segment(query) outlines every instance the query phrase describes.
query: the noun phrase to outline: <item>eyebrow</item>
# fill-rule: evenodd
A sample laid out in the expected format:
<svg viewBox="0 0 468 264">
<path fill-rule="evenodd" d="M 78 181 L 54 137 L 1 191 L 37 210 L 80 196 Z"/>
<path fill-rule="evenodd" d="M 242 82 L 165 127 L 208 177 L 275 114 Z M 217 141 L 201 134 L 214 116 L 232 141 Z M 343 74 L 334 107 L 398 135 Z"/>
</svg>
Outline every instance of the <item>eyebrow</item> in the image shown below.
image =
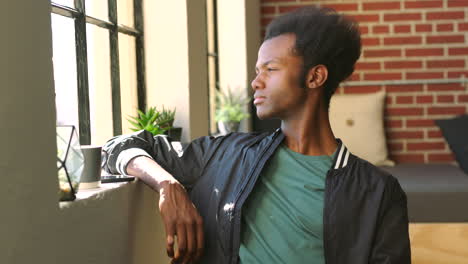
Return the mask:
<svg viewBox="0 0 468 264">
<path fill-rule="evenodd" d="M 274 59 L 272 59 L 265 62 L 261 64 L 261 67 L 264 67 L 271 63 L 281 63 L 281 60 L 280 60 L 276 58 Z M 258 68 L 256 65 L 255 69 L 257 70 Z"/>
</svg>

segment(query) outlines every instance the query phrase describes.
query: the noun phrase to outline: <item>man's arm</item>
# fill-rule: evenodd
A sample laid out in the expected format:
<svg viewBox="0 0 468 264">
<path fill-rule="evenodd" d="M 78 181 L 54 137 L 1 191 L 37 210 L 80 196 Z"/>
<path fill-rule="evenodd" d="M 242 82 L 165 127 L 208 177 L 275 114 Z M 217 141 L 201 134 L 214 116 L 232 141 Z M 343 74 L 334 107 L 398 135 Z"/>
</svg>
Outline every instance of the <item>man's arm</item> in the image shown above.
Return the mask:
<svg viewBox="0 0 468 264">
<path fill-rule="evenodd" d="M 407 203 L 406 196 L 404 192 L 396 179 L 391 177 L 386 187 L 381 209 L 379 213 L 379 221 L 371 255 L 370 264 L 411 264 L 411 256 L 410 243 L 408 229 L 408 222 Z"/>
<path fill-rule="evenodd" d="M 129 161 L 126 170 L 127 174 L 133 175 L 140 179 L 160 194 L 159 207 L 166 231 L 166 248 L 168 256 L 173 259 L 176 263 L 193 263 L 199 259 L 203 251 L 204 240 L 202 219 L 194 205 L 190 200 L 184 187 L 170 174 L 160 166 L 152 159 L 146 156 L 139 156 Z M 174 253 L 175 236 L 177 239 L 177 252 Z"/>
</svg>

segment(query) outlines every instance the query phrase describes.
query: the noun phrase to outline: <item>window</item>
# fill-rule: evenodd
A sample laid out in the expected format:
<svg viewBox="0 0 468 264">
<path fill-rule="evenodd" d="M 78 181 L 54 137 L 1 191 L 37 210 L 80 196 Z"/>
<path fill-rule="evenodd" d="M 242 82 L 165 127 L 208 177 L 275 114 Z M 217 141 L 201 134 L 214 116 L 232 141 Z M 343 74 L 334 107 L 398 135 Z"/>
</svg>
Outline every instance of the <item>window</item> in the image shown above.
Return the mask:
<svg viewBox="0 0 468 264">
<path fill-rule="evenodd" d="M 51 0 L 52 10 L 53 56 L 57 120 L 58 124 L 75 125 L 79 133 L 80 145 L 93 144 L 101 145 L 112 136 L 130 132 L 126 119 L 131 115 L 135 116 L 137 109 L 146 109 L 145 73 L 143 39 L 142 0 Z"/>
<path fill-rule="evenodd" d="M 210 117 L 210 133 L 215 134 L 218 132 L 215 119 L 215 98 L 216 90 L 219 90 L 219 65 L 218 61 L 217 26 L 217 0 L 206 0 L 206 7 L 207 21 L 208 55 L 209 94 L 210 110 L 209 109 Z"/>
</svg>

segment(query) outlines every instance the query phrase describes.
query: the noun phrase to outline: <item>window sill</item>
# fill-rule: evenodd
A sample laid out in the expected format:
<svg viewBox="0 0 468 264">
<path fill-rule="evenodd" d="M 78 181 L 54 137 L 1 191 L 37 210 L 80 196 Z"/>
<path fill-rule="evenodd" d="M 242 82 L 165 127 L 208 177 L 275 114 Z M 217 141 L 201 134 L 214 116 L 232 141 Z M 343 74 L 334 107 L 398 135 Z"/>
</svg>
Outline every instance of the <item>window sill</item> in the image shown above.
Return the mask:
<svg viewBox="0 0 468 264">
<path fill-rule="evenodd" d="M 100 187 L 91 189 L 79 190 L 76 195 L 76 199 L 73 201 L 63 201 L 59 202 L 60 209 L 64 209 L 71 208 L 77 206 L 83 205 L 91 201 L 101 200 L 113 193 L 118 192 L 124 189 L 126 189 L 130 186 L 134 185 L 139 180 L 135 179 L 134 181 L 130 182 L 105 183 L 103 183 Z"/>
</svg>

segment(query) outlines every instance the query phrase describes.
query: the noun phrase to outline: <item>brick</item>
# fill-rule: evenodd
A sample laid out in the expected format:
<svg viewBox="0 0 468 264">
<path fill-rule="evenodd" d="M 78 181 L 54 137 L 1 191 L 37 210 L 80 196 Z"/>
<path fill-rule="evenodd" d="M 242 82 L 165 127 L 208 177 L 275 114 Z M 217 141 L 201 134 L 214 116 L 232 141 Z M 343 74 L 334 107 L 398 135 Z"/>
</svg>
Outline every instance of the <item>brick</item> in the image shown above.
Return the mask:
<svg viewBox="0 0 468 264">
<path fill-rule="evenodd" d="M 402 77 L 401 73 L 366 73 L 364 76 L 364 80 L 400 80 Z"/>
<path fill-rule="evenodd" d="M 444 77 L 442 72 L 407 72 L 406 74 L 406 78 L 410 80 L 419 79 L 441 79 Z"/>
<path fill-rule="evenodd" d="M 465 60 L 433 60 L 431 61 L 427 61 L 427 67 L 430 68 L 461 68 L 465 67 Z"/>
<path fill-rule="evenodd" d="M 422 8 L 424 9 L 429 8 L 441 8 L 443 7 L 443 3 L 441 0 L 437 1 L 430 1 L 426 0 L 422 1 L 420 0 L 418 1 L 409 1 L 405 2 L 405 9 Z"/>
<path fill-rule="evenodd" d="M 262 4 L 265 3 L 270 3 L 285 2 L 296 2 L 296 0 L 262 0 Z"/>
<path fill-rule="evenodd" d="M 387 69 L 399 69 L 418 68 L 422 68 L 422 61 L 388 61 L 384 63 L 384 67 Z"/>
<path fill-rule="evenodd" d="M 388 148 L 390 152 L 402 151 L 404 148 L 404 144 L 401 142 L 393 142 L 395 143 L 390 143 L 388 144 Z"/>
<path fill-rule="evenodd" d="M 417 48 L 413 49 L 406 49 L 406 56 L 425 56 L 423 57 L 430 56 L 442 56 L 444 55 L 444 51 L 443 48 Z"/>
<path fill-rule="evenodd" d="M 383 89 L 382 88 L 381 86 L 350 86 L 346 87 L 345 85 L 344 92 L 344 93 L 348 94 L 365 93 L 374 93 L 379 91 Z"/>
<path fill-rule="evenodd" d="M 432 25 L 430 24 L 419 24 L 415 25 L 415 28 L 416 32 L 431 32 L 432 30 Z"/>
<path fill-rule="evenodd" d="M 449 35 L 447 36 L 426 36 L 426 42 L 427 44 L 444 43 L 463 43 L 465 42 L 465 38 L 464 35 Z"/>
<path fill-rule="evenodd" d="M 466 47 L 462 48 L 449 48 L 449 55 L 468 55 L 468 48 L 464 48 Z"/>
<path fill-rule="evenodd" d="M 385 123 L 385 127 L 390 128 L 402 128 L 403 126 L 403 121 L 401 120 L 386 120 Z"/>
<path fill-rule="evenodd" d="M 466 89 L 460 84 L 458 83 L 443 83 L 441 84 L 428 84 L 427 88 L 429 92 L 430 91 L 462 91 Z"/>
<path fill-rule="evenodd" d="M 455 106 L 451 107 L 432 107 L 428 108 L 428 114 L 431 115 L 456 115 L 465 114 L 466 110 L 467 109 L 463 106 Z"/>
<path fill-rule="evenodd" d="M 458 95 L 458 102 L 460 103 L 464 102 L 468 102 L 468 95 Z"/>
<path fill-rule="evenodd" d="M 441 95 L 437 96 L 437 102 L 440 103 L 452 103 L 456 100 L 455 99 L 453 95 Z"/>
<path fill-rule="evenodd" d="M 388 22 L 395 21 L 418 21 L 422 19 L 421 13 L 398 13 L 394 14 L 384 14 L 384 21 Z"/>
<path fill-rule="evenodd" d="M 443 142 L 422 142 L 420 143 L 407 143 L 407 148 L 409 151 L 428 150 L 441 150 L 445 149 L 445 143 Z"/>
<path fill-rule="evenodd" d="M 366 2 L 368 3 L 363 3 L 363 10 L 367 11 L 370 10 L 396 10 L 400 9 L 400 3 L 398 2 Z"/>
<path fill-rule="evenodd" d="M 357 15 L 352 15 L 348 16 L 350 17 L 361 23 L 370 22 L 379 22 L 379 15 L 377 14 L 359 14 Z"/>
<path fill-rule="evenodd" d="M 431 95 L 427 95 L 429 96 L 417 96 L 416 98 L 416 102 L 420 104 L 431 103 L 433 103 L 434 99 L 433 101 L 433 96 Z"/>
<path fill-rule="evenodd" d="M 410 33 L 411 31 L 411 26 L 409 25 L 395 25 L 394 28 L 394 32 L 397 33 Z"/>
<path fill-rule="evenodd" d="M 451 162 L 455 160 L 455 158 L 453 154 L 451 153 L 429 153 L 428 156 L 428 161 L 431 162 Z"/>
<path fill-rule="evenodd" d="M 458 26 L 458 30 L 461 31 L 468 31 L 468 23 L 459 23 Z"/>
<path fill-rule="evenodd" d="M 441 132 L 439 128 L 438 130 L 431 130 L 427 131 L 427 134 L 428 138 L 434 139 L 432 138 L 443 138 L 442 132 Z"/>
<path fill-rule="evenodd" d="M 323 6 L 331 8 L 339 12 L 348 11 L 357 11 L 358 9 L 358 4 L 356 3 L 338 3 L 334 4 L 324 4 Z"/>
<path fill-rule="evenodd" d="M 407 116 L 422 115 L 423 113 L 423 108 L 413 107 L 392 107 L 386 109 L 386 115 L 391 116 Z"/>
<path fill-rule="evenodd" d="M 434 127 L 435 125 L 434 120 L 428 119 L 417 119 L 415 120 L 406 120 L 406 127 L 410 128 L 417 127 Z"/>
<path fill-rule="evenodd" d="M 397 49 L 393 49 L 377 50 L 373 50 L 365 49 L 363 54 L 365 58 L 366 57 L 370 58 L 375 57 L 400 57 L 401 55 L 401 50 Z"/>
<path fill-rule="evenodd" d="M 262 15 L 269 14 L 275 14 L 276 12 L 276 7 L 274 6 L 263 6 L 261 9 L 261 13 Z"/>
<path fill-rule="evenodd" d="M 363 25 L 359 26 L 359 30 L 361 35 L 363 35 L 368 34 L 369 30 L 370 29 L 366 26 L 361 26 Z"/>
<path fill-rule="evenodd" d="M 392 152 L 391 159 L 398 163 L 424 163 L 424 154 L 393 154 Z"/>
<path fill-rule="evenodd" d="M 379 70 L 381 69 L 380 62 L 357 62 L 355 66 L 355 69 L 358 70 Z"/>
<path fill-rule="evenodd" d="M 396 99 L 396 103 L 399 104 L 412 104 L 413 102 L 414 97 L 412 96 L 397 96 Z"/>
<path fill-rule="evenodd" d="M 461 78 L 464 74 L 466 78 L 467 76 L 468 78 L 468 71 L 453 71 L 455 72 L 450 71 L 449 73 L 448 71 L 448 78 Z"/>
<path fill-rule="evenodd" d="M 361 38 L 362 45 L 365 46 L 373 46 L 378 45 L 380 44 L 380 40 L 379 38 L 375 38 L 363 37 L 365 38 Z"/>
<path fill-rule="evenodd" d="M 292 11 L 302 7 L 304 7 L 304 5 L 287 5 L 285 6 L 279 6 L 279 11 L 280 13 L 284 13 Z"/>
<path fill-rule="evenodd" d="M 390 37 L 384 38 L 384 44 L 387 45 L 395 45 L 414 44 L 421 44 L 422 42 L 422 38 L 419 36 L 412 36 L 410 37 Z"/>
<path fill-rule="evenodd" d="M 372 27 L 372 31 L 374 34 L 381 33 L 389 33 L 390 29 L 389 31 L 389 26 L 385 25 L 376 25 L 378 26 L 374 26 Z"/>
<path fill-rule="evenodd" d="M 261 25 L 262 27 L 266 27 L 273 19 L 274 18 L 262 18 L 261 21 Z"/>
<path fill-rule="evenodd" d="M 448 7 L 468 7 L 468 1 L 464 0 L 448 0 Z"/>
<path fill-rule="evenodd" d="M 358 81 L 360 80 L 360 76 L 359 73 L 355 72 L 346 80 L 349 81 Z"/>
<path fill-rule="evenodd" d="M 393 98 L 389 96 L 386 96 L 385 100 L 385 104 L 388 105 L 392 104 L 393 102 Z"/>
<path fill-rule="evenodd" d="M 438 24 L 437 27 L 436 26 L 438 32 L 444 32 L 453 31 L 454 29 L 454 25 L 452 24 Z"/>
<path fill-rule="evenodd" d="M 423 86 L 418 84 L 414 85 L 388 85 L 386 86 L 386 90 L 388 93 L 397 92 L 416 92 L 423 91 Z"/>
<path fill-rule="evenodd" d="M 428 12 L 426 15 L 426 19 L 429 20 L 449 20 L 460 19 L 464 19 L 465 15 L 463 11 L 454 11 L 450 12 L 444 11 L 446 12 Z"/>
<path fill-rule="evenodd" d="M 397 139 L 422 139 L 424 135 L 423 136 L 423 131 L 390 131 L 392 132 L 387 132 L 388 136 L 388 138 L 392 140 Z"/>
</svg>

